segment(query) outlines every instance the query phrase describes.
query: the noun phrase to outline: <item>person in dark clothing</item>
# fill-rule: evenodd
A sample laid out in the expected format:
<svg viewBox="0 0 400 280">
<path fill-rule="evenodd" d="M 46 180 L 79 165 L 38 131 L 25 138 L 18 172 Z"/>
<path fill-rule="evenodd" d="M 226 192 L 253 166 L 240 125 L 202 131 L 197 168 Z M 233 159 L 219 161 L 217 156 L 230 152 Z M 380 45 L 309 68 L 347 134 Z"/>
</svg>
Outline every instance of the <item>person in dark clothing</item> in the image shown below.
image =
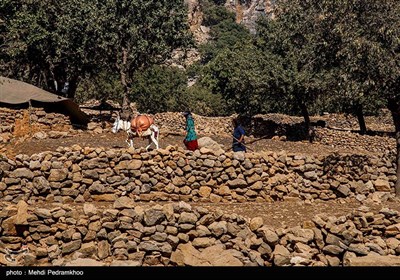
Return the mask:
<svg viewBox="0 0 400 280">
<path fill-rule="evenodd" d="M 241 125 L 238 119 L 233 119 L 232 124 L 233 122 L 234 128 L 233 135 L 232 150 L 235 152 L 243 151 L 246 152 L 245 140 L 244 139 L 245 135 L 245 131 Z"/>
<path fill-rule="evenodd" d="M 186 120 L 186 126 L 185 128 L 187 133 L 185 138 L 183 141 L 187 149 L 193 151 L 199 148 L 198 147 L 197 135 L 195 131 L 195 127 L 194 120 L 190 111 L 187 111 L 182 114 L 185 116 Z"/>
</svg>

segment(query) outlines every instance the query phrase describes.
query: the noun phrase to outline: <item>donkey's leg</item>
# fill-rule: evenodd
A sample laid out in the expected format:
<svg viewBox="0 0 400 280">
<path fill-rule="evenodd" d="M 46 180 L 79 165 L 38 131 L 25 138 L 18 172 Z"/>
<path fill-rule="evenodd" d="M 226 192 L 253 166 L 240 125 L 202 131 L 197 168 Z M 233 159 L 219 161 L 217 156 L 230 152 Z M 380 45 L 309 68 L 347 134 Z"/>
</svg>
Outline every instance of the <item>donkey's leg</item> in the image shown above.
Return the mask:
<svg viewBox="0 0 400 280">
<path fill-rule="evenodd" d="M 156 146 L 156 149 L 159 149 L 159 131 L 158 127 L 155 126 L 154 133 L 154 138 L 155 138 L 154 142 Z"/>
<path fill-rule="evenodd" d="M 147 135 L 148 141 L 148 145 L 146 146 L 146 150 L 147 152 L 150 147 L 152 143 L 151 136 L 152 135 L 148 136 Z"/>
<path fill-rule="evenodd" d="M 155 144 L 157 150 L 158 149 L 159 149 L 158 139 L 157 135 L 158 137 L 158 131 L 152 131 L 151 135 L 150 136 L 151 141 Z"/>
<path fill-rule="evenodd" d="M 132 140 L 128 138 L 124 141 L 127 143 L 128 147 L 131 147 L 132 145 Z"/>
<path fill-rule="evenodd" d="M 127 137 L 128 135 L 126 142 L 128 143 L 128 147 L 133 147 L 133 141 L 134 135 L 130 129 L 128 130 L 127 131 Z"/>
</svg>

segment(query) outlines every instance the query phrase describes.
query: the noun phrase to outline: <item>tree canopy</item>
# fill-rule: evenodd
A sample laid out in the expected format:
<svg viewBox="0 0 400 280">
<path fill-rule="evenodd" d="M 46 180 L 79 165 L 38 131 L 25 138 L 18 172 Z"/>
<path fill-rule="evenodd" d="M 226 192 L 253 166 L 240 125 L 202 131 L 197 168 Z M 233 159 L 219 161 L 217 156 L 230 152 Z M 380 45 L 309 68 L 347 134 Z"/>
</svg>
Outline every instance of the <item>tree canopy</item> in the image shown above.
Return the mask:
<svg viewBox="0 0 400 280">
<path fill-rule="evenodd" d="M 280 78 L 280 71 L 275 68 L 281 65 L 275 61 L 279 58 L 271 55 L 267 58 L 254 45 L 248 43 L 244 45 L 238 44 L 233 48 L 222 51 L 205 67 L 202 82 L 215 93 L 220 93 L 226 100 L 227 104 L 236 112 L 243 115 L 253 115 L 262 112 L 267 101 L 273 102 L 273 98 L 279 90 L 276 86 Z"/>
<path fill-rule="evenodd" d="M 70 97 L 73 97 L 80 80 L 84 76 L 105 71 L 120 74 L 122 83 L 126 89 L 125 96 L 132 85 L 135 73 L 149 66 L 164 62 L 175 48 L 184 48 L 192 42 L 187 23 L 187 12 L 183 1 L 148 1 L 136 0 L 106 1 L 94 0 L 83 1 L 67 0 L 51 1 L 47 0 L 39 1 L 5 0 L 0 3 L 0 18 L 4 21 L 0 29 L 2 46 L 1 64 L 3 65 L 2 74 L 29 81 L 37 85 L 54 91 L 54 81 L 56 81 L 58 91 L 66 81 L 70 83 Z"/>
<path fill-rule="evenodd" d="M 251 36 L 249 30 L 244 25 L 236 23 L 235 18 L 235 14 L 232 12 L 227 10 L 222 4 L 215 0 L 216 4 L 210 1 L 201 1 L 202 10 L 204 11 L 204 18 L 202 24 L 210 28 L 210 33 L 209 31 L 210 38 L 208 42 L 199 46 L 202 56 L 202 62 L 205 64 L 212 60 L 221 51 L 227 48 L 231 48 L 235 46 L 235 44 L 241 44 L 248 40 Z"/>
<path fill-rule="evenodd" d="M 29 81 L 43 88 L 54 91 L 60 91 L 65 82 L 69 81 L 71 92 L 75 90 L 81 76 L 96 70 L 99 66 L 98 62 L 102 60 L 103 54 L 98 47 L 98 42 L 104 39 L 101 27 L 101 10 L 97 9 L 98 0 L 80 1 L 65 0 L 55 1 L 25 1 L 3 0 L 0 5 L 0 18 L 4 20 L 1 36 L 3 40 L 1 62 L 3 66 L 2 74 Z"/>
<path fill-rule="evenodd" d="M 187 10 L 182 1 L 172 0 L 157 0 L 145 1 L 139 0 L 133 1 L 129 0 L 115 1 L 105 1 L 107 12 L 107 31 L 109 35 L 108 45 L 110 50 L 107 54 L 107 60 L 111 68 L 120 73 L 122 83 L 125 88 L 125 98 L 127 98 L 134 81 L 136 73 L 145 69 L 150 66 L 163 63 L 170 57 L 173 50 L 190 46 L 192 42 L 187 21 Z"/>
</svg>

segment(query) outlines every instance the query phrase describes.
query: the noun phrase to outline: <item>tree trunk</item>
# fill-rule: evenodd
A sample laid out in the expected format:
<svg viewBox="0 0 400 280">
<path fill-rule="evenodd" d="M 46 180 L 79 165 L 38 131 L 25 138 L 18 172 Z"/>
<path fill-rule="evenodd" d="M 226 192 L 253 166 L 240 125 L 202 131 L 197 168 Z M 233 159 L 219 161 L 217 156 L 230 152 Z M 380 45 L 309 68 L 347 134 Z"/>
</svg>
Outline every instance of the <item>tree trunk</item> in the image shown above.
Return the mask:
<svg viewBox="0 0 400 280">
<path fill-rule="evenodd" d="M 131 117 L 131 111 L 129 105 L 130 102 L 128 96 L 130 89 L 127 79 L 126 67 L 127 63 L 128 52 L 126 48 L 122 48 L 122 64 L 120 67 L 120 74 L 121 82 L 123 86 L 124 90 L 122 103 L 122 107 L 121 118 L 124 120 L 129 120 Z"/>
<path fill-rule="evenodd" d="M 305 131 L 306 131 L 309 142 L 312 143 L 314 138 L 314 130 L 312 129 L 310 129 L 310 118 L 309 113 L 307 107 L 304 102 L 300 102 L 300 108 L 302 112 L 302 114 L 304 118 L 305 127 Z"/>
<path fill-rule="evenodd" d="M 303 101 L 301 104 L 300 102 L 300 107 L 302 112 L 302 116 L 303 115 L 306 127 L 307 128 L 309 128 L 310 124 L 310 118 L 307 107 L 306 106 Z"/>
<path fill-rule="evenodd" d="M 75 100 L 74 99 L 79 82 L 79 78 L 77 77 L 72 77 L 70 81 L 69 82 L 69 88 L 67 93 L 67 97 L 73 100 Z"/>
<path fill-rule="evenodd" d="M 355 108 L 355 112 L 358 120 L 360 129 L 360 133 L 361 135 L 365 135 L 367 131 L 365 120 L 363 113 L 363 109 L 361 104 L 357 104 Z"/>
<path fill-rule="evenodd" d="M 395 187 L 395 195 L 400 198 L 400 103 L 393 99 L 389 99 L 391 100 L 388 100 L 388 108 L 391 112 L 393 120 L 395 126 L 396 148 L 396 178 L 397 176 Z"/>
</svg>

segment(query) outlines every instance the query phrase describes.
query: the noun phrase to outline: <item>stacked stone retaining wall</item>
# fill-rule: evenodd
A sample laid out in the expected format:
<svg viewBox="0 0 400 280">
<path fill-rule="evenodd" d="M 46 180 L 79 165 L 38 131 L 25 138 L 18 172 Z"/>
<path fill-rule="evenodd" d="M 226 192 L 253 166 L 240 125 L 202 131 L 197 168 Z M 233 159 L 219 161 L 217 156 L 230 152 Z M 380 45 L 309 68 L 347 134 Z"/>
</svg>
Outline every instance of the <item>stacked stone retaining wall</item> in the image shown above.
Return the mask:
<svg viewBox="0 0 400 280">
<path fill-rule="evenodd" d="M 373 195 L 383 195 L 393 193 L 396 179 L 394 155 L 376 156 L 336 154 L 316 157 L 274 152 L 254 153 L 238 153 L 215 151 L 205 148 L 193 152 L 174 146 L 148 152 L 143 149 L 111 149 L 82 147 L 75 145 L 33 155 L 17 155 L 14 161 L 5 157 L 0 157 L 0 198 L 4 201 L 17 202 L 21 199 L 28 201 L 68 202 L 99 201 L 113 201 L 120 196 L 126 196 L 138 201 L 171 201 L 232 202 L 289 200 L 328 200 L 344 197 L 352 197 L 361 201 Z"/>
<path fill-rule="evenodd" d="M 246 265 L 261 266 L 292 266 L 296 265 L 311 266 L 378 265 L 400 265 L 400 216 L 398 212 L 386 208 L 374 213 L 364 206 L 346 216 L 334 217 L 318 215 L 296 227 L 288 228 L 274 228 L 264 225 L 264 221 L 259 217 L 248 219 L 235 214 L 224 214 L 220 212 L 212 212 L 202 207 L 194 207 L 184 202 L 162 204 L 144 208 L 135 204 L 132 200 L 126 197 L 120 197 L 109 207 L 100 207 L 87 203 L 72 207 L 66 204 L 48 204 L 44 207 L 33 205 L 29 206 L 21 200 L 18 204 L 2 204 L 0 215 L 0 265 L 10 266 L 21 265 L 28 266 L 51 265 L 60 266 L 64 265 L 89 266 L 115 265 L 134 266 L 238 266 Z"/>
</svg>

